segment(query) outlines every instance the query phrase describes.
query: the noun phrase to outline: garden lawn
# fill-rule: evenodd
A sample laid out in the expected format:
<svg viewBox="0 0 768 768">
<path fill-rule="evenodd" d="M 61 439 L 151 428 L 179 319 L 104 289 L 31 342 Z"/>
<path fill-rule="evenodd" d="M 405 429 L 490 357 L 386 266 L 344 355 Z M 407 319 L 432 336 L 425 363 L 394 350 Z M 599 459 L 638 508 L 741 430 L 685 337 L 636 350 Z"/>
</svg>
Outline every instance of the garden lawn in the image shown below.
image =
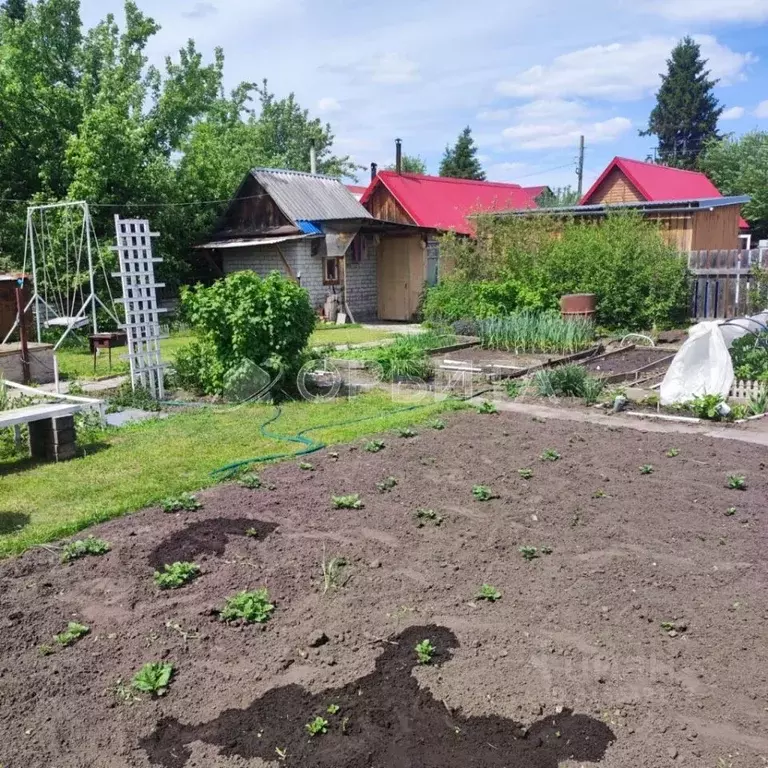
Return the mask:
<svg viewBox="0 0 768 768">
<path fill-rule="evenodd" d="M 295 443 L 267 439 L 260 434 L 260 425 L 275 413 L 270 404 L 197 410 L 105 432 L 102 445 L 90 455 L 60 464 L 32 464 L 29 460 L 0 462 L 0 557 L 18 553 L 33 545 L 67 536 L 92 524 L 137 510 L 180 492 L 193 491 L 218 482 L 210 473 L 228 462 L 303 448 Z M 414 410 L 393 412 L 410 404 L 393 401 L 387 393 L 375 392 L 352 398 L 319 403 L 293 402 L 283 405 L 281 418 L 268 428 L 273 434 L 292 435 L 309 427 L 327 425 L 309 436 L 328 443 L 342 442 L 427 419 L 440 411 L 456 407 L 455 402 L 432 403 Z M 339 424 L 357 419 L 367 420 L 352 424 Z"/>
<path fill-rule="evenodd" d="M 127 353 L 127 347 L 112 348 L 112 367 L 110 370 L 108 353 L 102 350 L 97 356 L 96 368 L 94 372 L 93 358 L 87 347 L 77 348 L 64 348 L 57 352 L 61 377 L 70 380 L 88 380 L 129 373 L 129 362 L 123 358 Z M 357 344 L 376 341 L 393 336 L 393 332 L 370 329 L 356 325 L 318 327 L 309 339 L 309 347 L 318 347 L 328 345 Z M 173 363 L 177 351 L 194 339 L 189 331 L 172 334 L 160 342 L 162 360 L 167 363 Z"/>
</svg>

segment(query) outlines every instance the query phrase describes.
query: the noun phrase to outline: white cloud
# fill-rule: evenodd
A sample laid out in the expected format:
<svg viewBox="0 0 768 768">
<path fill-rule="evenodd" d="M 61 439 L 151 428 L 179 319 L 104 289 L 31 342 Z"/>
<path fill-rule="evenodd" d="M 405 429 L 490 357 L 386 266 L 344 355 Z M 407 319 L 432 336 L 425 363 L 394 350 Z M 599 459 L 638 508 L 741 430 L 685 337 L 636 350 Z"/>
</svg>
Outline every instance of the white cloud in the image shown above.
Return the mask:
<svg viewBox="0 0 768 768">
<path fill-rule="evenodd" d="M 585 97 L 612 100 L 637 100 L 655 91 L 659 84 L 659 74 L 666 71 L 666 60 L 677 41 L 675 38 L 651 37 L 635 42 L 593 46 L 558 56 L 548 65 L 537 65 L 497 84 L 497 89 L 500 93 L 517 98 L 546 99 Z M 703 35 L 697 37 L 713 77 L 720 79 L 722 86 L 745 78 L 744 70 L 758 59 L 750 53 L 739 53 L 721 44 L 713 36 Z"/>
<path fill-rule="evenodd" d="M 509 120 L 513 115 L 513 110 L 509 109 L 492 109 L 481 111 L 477 116 L 478 120 L 491 122 Z"/>
<path fill-rule="evenodd" d="M 632 122 L 624 117 L 615 117 L 602 121 L 587 123 L 571 120 L 565 121 L 522 123 L 503 130 L 503 137 L 516 148 L 529 150 L 554 148 L 577 147 L 580 135 L 584 135 L 587 143 L 591 144 L 612 142 L 632 128 Z"/>
<path fill-rule="evenodd" d="M 744 108 L 739 106 L 735 106 L 724 110 L 720 117 L 721 120 L 726 121 L 735 120 L 739 119 L 744 116 L 745 112 Z"/>
<path fill-rule="evenodd" d="M 755 116 L 762 119 L 764 118 L 768 119 L 768 99 L 759 103 L 755 110 Z"/>
<path fill-rule="evenodd" d="M 341 111 L 341 105 L 338 100 L 332 97 L 325 97 L 318 100 L 317 105 L 317 110 L 322 113 L 331 113 Z"/>
<path fill-rule="evenodd" d="M 560 119 L 564 120 L 571 119 L 577 119 L 585 117 L 589 111 L 583 103 L 579 102 L 560 99 L 546 99 L 533 101 L 516 108 L 513 113 L 520 121 L 545 120 Z"/>
<path fill-rule="evenodd" d="M 371 73 L 373 82 L 387 84 L 400 84 L 412 82 L 419 79 L 419 68 L 416 63 L 396 52 L 388 52 L 374 61 L 368 68 Z"/>
<path fill-rule="evenodd" d="M 712 22 L 761 22 L 768 19 L 768 0 L 644 0 L 641 7 L 670 19 L 679 21 Z"/>
</svg>

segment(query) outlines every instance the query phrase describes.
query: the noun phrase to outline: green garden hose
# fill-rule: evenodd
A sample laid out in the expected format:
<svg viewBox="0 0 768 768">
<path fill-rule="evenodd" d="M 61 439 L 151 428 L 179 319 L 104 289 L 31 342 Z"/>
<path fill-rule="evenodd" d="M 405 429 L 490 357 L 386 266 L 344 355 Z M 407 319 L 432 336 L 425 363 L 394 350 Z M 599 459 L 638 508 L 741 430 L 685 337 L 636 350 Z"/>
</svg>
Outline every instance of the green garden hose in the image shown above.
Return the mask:
<svg viewBox="0 0 768 768">
<path fill-rule="evenodd" d="M 282 413 L 282 408 L 277 405 L 272 416 L 260 425 L 259 432 L 261 436 L 272 440 L 296 443 L 305 446 L 297 451 L 289 451 L 261 456 L 230 463 L 213 471 L 212 474 L 226 479 L 233 476 L 245 467 L 255 464 L 286 458 L 298 457 L 316 452 L 326 447 L 326 443 L 306 437 L 307 433 L 320 430 L 344 426 L 428 407 L 429 404 L 417 404 L 387 411 L 379 414 L 310 427 L 291 435 L 283 435 L 270 432 L 267 427 L 277 421 Z M 488 388 L 467 397 L 457 398 L 463 401 L 488 392 L 492 388 Z"/>
</svg>

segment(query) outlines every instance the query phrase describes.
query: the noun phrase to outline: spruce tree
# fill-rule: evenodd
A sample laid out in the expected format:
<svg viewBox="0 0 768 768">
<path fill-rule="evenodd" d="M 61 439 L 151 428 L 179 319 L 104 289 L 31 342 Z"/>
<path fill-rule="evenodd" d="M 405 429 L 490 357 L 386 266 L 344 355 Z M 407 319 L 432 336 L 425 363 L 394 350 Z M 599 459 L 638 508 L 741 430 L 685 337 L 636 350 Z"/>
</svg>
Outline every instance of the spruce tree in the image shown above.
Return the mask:
<svg viewBox="0 0 768 768">
<path fill-rule="evenodd" d="M 650 115 L 648 128 L 640 134 L 658 136 L 658 163 L 681 168 L 696 168 L 698 157 L 708 141 L 719 138 L 716 125 L 723 110 L 713 92 L 714 87 L 718 81 L 709 79 L 710 71 L 705 68 L 708 61 L 701 58 L 700 46 L 687 36 L 673 50 L 671 56 L 667 61 L 667 72 L 661 76 L 662 83 L 657 95 L 657 103 Z"/>
<path fill-rule="evenodd" d="M 439 168 L 439 176 L 479 180 L 483 181 L 487 178 L 477 157 L 477 149 L 471 135 L 471 130 L 468 125 L 460 134 L 453 148 L 447 146 Z"/>
<path fill-rule="evenodd" d="M 14 21 L 24 21 L 26 14 L 26 0 L 6 0 L 1 7 L 2 11 L 6 14 L 8 18 Z"/>
</svg>

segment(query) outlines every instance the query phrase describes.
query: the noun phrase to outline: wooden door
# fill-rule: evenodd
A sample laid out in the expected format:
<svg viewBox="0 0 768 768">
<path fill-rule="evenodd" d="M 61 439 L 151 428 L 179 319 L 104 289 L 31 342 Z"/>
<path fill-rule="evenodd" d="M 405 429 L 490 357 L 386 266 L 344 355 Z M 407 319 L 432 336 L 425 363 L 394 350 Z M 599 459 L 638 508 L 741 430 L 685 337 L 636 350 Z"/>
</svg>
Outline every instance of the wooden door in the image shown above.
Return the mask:
<svg viewBox="0 0 768 768">
<path fill-rule="evenodd" d="M 386 320 L 410 320 L 412 314 L 410 306 L 410 287 L 411 279 L 409 238 L 392 238 L 381 238 L 377 254 L 378 302 L 379 319 Z"/>
</svg>

